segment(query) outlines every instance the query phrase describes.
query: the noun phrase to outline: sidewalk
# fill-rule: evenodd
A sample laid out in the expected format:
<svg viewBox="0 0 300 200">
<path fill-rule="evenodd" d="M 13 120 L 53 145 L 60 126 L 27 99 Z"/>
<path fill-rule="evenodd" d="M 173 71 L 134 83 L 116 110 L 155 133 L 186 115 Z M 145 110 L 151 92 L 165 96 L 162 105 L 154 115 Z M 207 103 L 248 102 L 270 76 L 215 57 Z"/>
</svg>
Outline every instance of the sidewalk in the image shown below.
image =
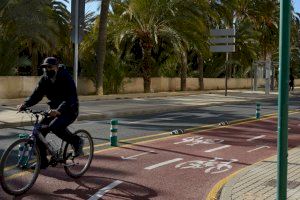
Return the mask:
<svg viewBox="0 0 300 200">
<path fill-rule="evenodd" d="M 214 200 L 216 199 L 223 200 L 275 200 L 277 196 L 277 155 L 274 156 L 254 164 L 243 169 L 227 177 L 227 180 L 224 180 L 225 183 L 219 191 Z M 300 146 L 299 146 L 288 151 L 288 171 L 287 194 L 287 200 L 300 200 Z M 300 93 L 294 92 L 295 96 Z"/>
<path fill-rule="evenodd" d="M 262 91 L 236 90 L 228 90 L 228 94 L 226 97 L 223 90 L 216 90 L 212 91 L 196 91 L 174 92 L 147 93 L 129 94 L 106 95 L 100 96 L 95 95 L 87 96 L 79 96 L 80 104 L 80 112 L 78 120 L 95 120 L 108 119 L 129 116 L 131 115 L 159 113 L 165 111 L 175 111 L 190 108 L 215 105 L 230 104 L 241 102 L 257 101 L 267 99 L 277 98 L 277 92 L 271 92 L 268 96 Z M 24 98 L 20 99 L 0 99 L 0 128 L 4 128 L 18 126 L 29 125 L 31 120 L 28 114 L 16 113 L 16 106 L 23 102 Z M 47 100 L 43 98 L 42 102 L 33 108 L 39 110 L 48 108 L 46 104 Z"/>
<path fill-rule="evenodd" d="M 277 190 L 276 182 L 277 178 L 277 155 L 270 158 L 250 166 L 246 168 L 241 171 L 228 182 L 224 186 L 221 192 L 219 199 L 222 200 L 276 200 Z M 300 155 L 300 146 L 288 151 L 288 172 L 287 195 L 287 200 L 300 200 Z"/>
</svg>

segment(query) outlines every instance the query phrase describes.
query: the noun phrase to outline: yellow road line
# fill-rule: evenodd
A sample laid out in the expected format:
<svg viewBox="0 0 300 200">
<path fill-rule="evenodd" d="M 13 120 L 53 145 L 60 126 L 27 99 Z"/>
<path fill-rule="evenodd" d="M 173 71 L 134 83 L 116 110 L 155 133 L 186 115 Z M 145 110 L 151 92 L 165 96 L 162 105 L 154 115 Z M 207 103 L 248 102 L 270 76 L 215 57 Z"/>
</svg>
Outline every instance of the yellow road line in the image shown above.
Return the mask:
<svg viewBox="0 0 300 200">
<path fill-rule="evenodd" d="M 245 169 L 244 167 L 243 169 L 241 169 L 224 178 L 220 181 L 212 188 L 207 197 L 206 200 L 218 200 L 218 197 L 217 196 L 220 190 L 228 181 L 234 177 L 239 173 Z"/>
</svg>

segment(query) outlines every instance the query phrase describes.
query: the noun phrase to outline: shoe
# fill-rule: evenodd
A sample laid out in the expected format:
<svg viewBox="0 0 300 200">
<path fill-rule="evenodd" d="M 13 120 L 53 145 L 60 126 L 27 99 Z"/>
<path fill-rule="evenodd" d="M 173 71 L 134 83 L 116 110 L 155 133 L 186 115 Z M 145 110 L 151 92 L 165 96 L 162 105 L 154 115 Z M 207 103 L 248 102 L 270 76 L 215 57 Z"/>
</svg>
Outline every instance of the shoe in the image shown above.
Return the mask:
<svg viewBox="0 0 300 200">
<path fill-rule="evenodd" d="M 40 167 L 40 169 L 45 169 L 50 165 L 48 164 L 44 164 L 42 163 Z M 33 170 L 35 170 L 36 166 L 36 163 L 32 163 L 34 164 L 30 165 L 30 169 Z"/>
<path fill-rule="evenodd" d="M 81 138 L 79 138 L 79 141 L 77 145 L 73 145 L 74 151 L 74 152 L 73 156 L 76 157 L 84 155 L 83 148 L 84 144 L 84 140 Z"/>
</svg>

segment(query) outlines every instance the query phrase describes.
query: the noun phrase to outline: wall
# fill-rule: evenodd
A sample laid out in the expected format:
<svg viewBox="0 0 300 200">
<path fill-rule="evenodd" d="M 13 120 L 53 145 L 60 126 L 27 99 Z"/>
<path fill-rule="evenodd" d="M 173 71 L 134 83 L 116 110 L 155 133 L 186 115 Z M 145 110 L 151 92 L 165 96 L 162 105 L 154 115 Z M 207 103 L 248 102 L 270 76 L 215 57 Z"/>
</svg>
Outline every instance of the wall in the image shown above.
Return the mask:
<svg viewBox="0 0 300 200">
<path fill-rule="evenodd" d="M 31 94 L 36 85 L 41 77 L 14 76 L 0 76 L 0 99 L 16 98 L 25 97 Z M 151 92 L 178 91 L 180 90 L 180 78 L 174 78 L 156 77 L 151 79 Z M 143 78 L 125 78 L 120 93 L 143 93 Z M 78 93 L 81 95 L 90 95 L 95 93 L 95 88 L 93 83 L 91 80 L 84 78 L 78 78 Z M 216 90 L 225 88 L 225 80 L 222 78 L 204 78 L 204 82 L 205 90 Z M 251 88 L 251 79 L 228 79 L 228 89 L 242 89 Z M 199 90 L 198 82 L 198 78 L 187 78 L 187 90 Z M 265 81 L 261 78 L 258 82 L 259 86 L 263 86 Z M 295 85 L 300 85 L 300 79 L 295 80 Z"/>
<path fill-rule="evenodd" d="M 4 99 L 25 97 L 31 94 L 40 79 L 40 77 L 15 76 L 0 76 L 0 98 L 6 98 Z M 95 89 L 94 85 L 92 81 L 84 78 L 82 80 L 82 78 L 78 80 L 78 93 L 82 95 L 86 95 L 93 94 L 95 93 Z"/>
<path fill-rule="evenodd" d="M 180 78 L 170 78 L 160 77 L 156 77 L 151 79 L 151 91 L 153 92 L 176 91 L 180 91 Z M 126 78 L 124 81 L 124 85 L 120 92 L 121 93 L 126 93 L 143 92 L 143 78 Z M 225 89 L 225 79 L 221 78 L 204 78 L 204 90 L 216 90 Z M 252 88 L 251 83 L 251 79 L 228 79 L 228 89 L 241 89 Z M 187 90 L 199 90 L 199 83 L 198 78 L 187 78 Z M 263 87 L 265 83 L 263 79 L 258 79 L 258 87 Z"/>
</svg>

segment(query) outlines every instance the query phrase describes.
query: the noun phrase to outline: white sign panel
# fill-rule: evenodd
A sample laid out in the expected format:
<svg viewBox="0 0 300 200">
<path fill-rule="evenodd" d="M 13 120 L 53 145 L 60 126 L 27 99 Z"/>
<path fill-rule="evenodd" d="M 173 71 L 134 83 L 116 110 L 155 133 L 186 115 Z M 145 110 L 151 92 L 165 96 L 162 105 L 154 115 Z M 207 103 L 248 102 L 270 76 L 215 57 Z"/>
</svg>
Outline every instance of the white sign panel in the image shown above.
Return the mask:
<svg viewBox="0 0 300 200">
<path fill-rule="evenodd" d="M 210 43 L 217 44 L 234 44 L 235 42 L 235 38 L 233 37 L 229 38 L 225 37 L 221 37 L 219 38 L 214 38 L 210 40 Z"/>
<path fill-rule="evenodd" d="M 214 46 L 210 46 L 210 51 L 213 52 L 235 52 L 235 45 L 218 45 Z"/>
<path fill-rule="evenodd" d="M 234 36 L 235 34 L 235 29 L 214 29 L 210 31 L 210 35 L 213 36 Z"/>
</svg>

